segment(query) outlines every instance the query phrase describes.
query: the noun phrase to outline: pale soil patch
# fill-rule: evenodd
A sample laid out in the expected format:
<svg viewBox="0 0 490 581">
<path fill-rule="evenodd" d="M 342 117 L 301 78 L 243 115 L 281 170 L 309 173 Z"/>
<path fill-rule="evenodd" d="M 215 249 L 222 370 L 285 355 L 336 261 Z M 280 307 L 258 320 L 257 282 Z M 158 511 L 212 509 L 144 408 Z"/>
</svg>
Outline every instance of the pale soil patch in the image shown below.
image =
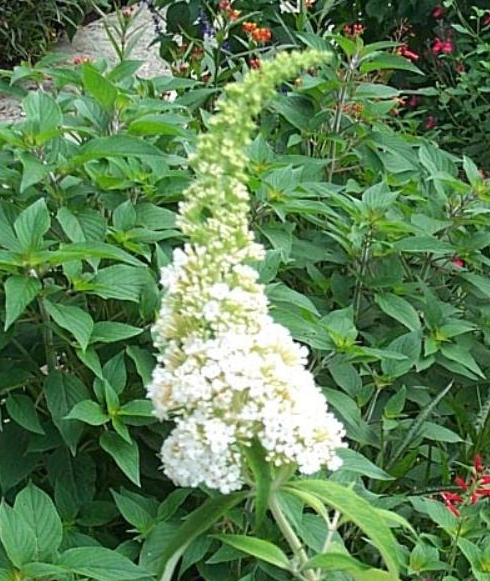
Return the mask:
<svg viewBox="0 0 490 581">
<path fill-rule="evenodd" d="M 82 28 L 77 32 L 72 43 L 66 38 L 61 39 L 53 48 L 53 52 L 66 56 L 66 62 L 70 64 L 75 56 L 85 56 L 95 60 L 103 58 L 115 64 L 119 61 L 113 47 L 107 36 L 102 20 L 97 20 Z M 168 67 L 160 57 L 158 45 L 149 46 L 155 37 L 155 30 L 150 11 L 145 7 L 139 10 L 137 16 L 134 20 L 134 29 L 138 29 L 138 40 L 130 56 L 131 60 L 142 60 L 143 64 L 137 74 L 142 77 L 149 78 L 167 73 Z M 0 121 L 14 121 L 22 117 L 19 100 L 13 97 L 0 94 Z M 115 21 L 115 15 L 111 14 L 105 18 L 109 24 Z"/>
</svg>

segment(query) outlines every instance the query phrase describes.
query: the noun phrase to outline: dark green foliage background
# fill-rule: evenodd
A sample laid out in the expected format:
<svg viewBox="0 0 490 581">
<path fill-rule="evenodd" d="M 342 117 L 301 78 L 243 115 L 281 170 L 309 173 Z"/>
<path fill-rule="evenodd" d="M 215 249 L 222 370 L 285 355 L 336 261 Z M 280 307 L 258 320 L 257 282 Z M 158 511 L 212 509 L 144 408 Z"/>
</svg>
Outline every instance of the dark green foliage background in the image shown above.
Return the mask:
<svg viewBox="0 0 490 581">
<path fill-rule="evenodd" d="M 184 581 L 259 581 L 292 579 L 289 573 L 232 549 L 197 526 L 176 534 L 182 519 L 208 499 L 199 521 L 215 525 L 211 532 L 250 532 L 254 525 L 250 506 L 240 497 L 221 501 L 205 490 L 174 489 L 159 467 L 158 451 L 170 425 L 156 423 L 144 394 L 155 360 L 150 331 L 160 302 L 158 272 L 184 238 L 175 226 L 177 204 L 191 177 L 186 165 L 198 132 L 204 130 L 222 86 L 167 76 L 148 81 L 137 79 L 138 62 L 125 61 L 112 69 L 101 63 L 72 68 L 53 65 L 47 60 L 15 70 L 18 79 L 52 78 L 55 87 L 49 93 L 14 85 L 23 96 L 24 119 L 13 125 L 0 124 L 0 271 L 1 281 L 0 382 L 2 422 L 0 436 L 0 541 L 0 580 L 153 579 L 170 547 L 186 548 L 179 571 Z M 251 226 L 267 249 L 266 261 L 257 267 L 270 299 L 272 315 L 311 349 L 311 366 L 336 415 L 345 423 L 351 449 L 343 453 L 344 467 L 331 477 L 329 484 L 349 484 L 377 509 L 392 510 L 409 519 L 417 532 L 396 529 L 404 578 L 482 579 L 490 518 L 487 502 L 470 508 L 463 527 L 434 495 L 452 485 L 454 474 L 468 475 L 475 452 L 486 454 L 490 441 L 489 347 L 490 343 L 489 222 L 490 187 L 475 163 L 455 149 L 448 153 L 427 137 L 417 135 L 412 117 L 391 114 L 400 90 L 389 84 L 396 73 L 421 76 L 415 65 L 390 53 L 391 45 L 363 45 L 342 36 L 323 37 L 290 25 L 295 45 L 334 50 L 333 63 L 283 87 L 261 115 L 259 132 L 250 148 L 249 185 L 252 196 Z M 321 552 L 326 524 L 290 494 L 282 498 L 285 511 L 309 551 Z M 379 554 L 348 521 L 335 541 L 357 558 L 380 567 Z M 280 545 L 281 540 L 268 514 L 261 526 L 260 536 Z M 449 569 L 453 539 L 459 534 L 469 543 Z M 223 78 L 246 70 L 239 57 Z M 347 581 L 347 574 L 332 571 L 328 579 Z M 168 91 L 177 91 L 176 101 L 167 101 Z"/>
</svg>

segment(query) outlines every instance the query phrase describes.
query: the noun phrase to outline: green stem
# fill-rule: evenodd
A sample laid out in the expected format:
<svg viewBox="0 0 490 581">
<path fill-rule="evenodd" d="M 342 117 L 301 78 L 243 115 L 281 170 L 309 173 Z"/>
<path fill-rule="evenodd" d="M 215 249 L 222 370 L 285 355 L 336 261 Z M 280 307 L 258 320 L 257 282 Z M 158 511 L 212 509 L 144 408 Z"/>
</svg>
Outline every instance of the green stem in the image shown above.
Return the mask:
<svg viewBox="0 0 490 581">
<path fill-rule="evenodd" d="M 50 318 L 45 306 L 42 298 L 38 298 L 38 303 L 42 321 L 43 327 L 42 331 L 46 355 L 46 361 L 49 374 L 50 373 L 56 370 L 56 354 L 54 346 L 53 334 L 50 325 Z"/>
<path fill-rule="evenodd" d="M 269 507 L 274 518 L 280 530 L 291 549 L 294 555 L 298 560 L 301 566 L 304 566 L 308 560 L 308 557 L 304 548 L 300 540 L 287 520 L 277 500 L 276 495 L 271 494 L 269 501 Z M 318 578 L 316 574 L 313 570 L 308 570 L 304 572 L 304 579 L 311 581 L 318 581 Z"/>
<path fill-rule="evenodd" d="M 324 545 L 323 544 L 322 554 L 327 553 L 329 549 L 335 533 L 337 529 L 341 514 L 338 510 L 336 510 L 331 520 L 327 520 L 328 531 Z M 322 572 L 321 568 L 316 570 L 317 579 L 321 579 Z"/>
<path fill-rule="evenodd" d="M 453 540 L 451 550 L 449 563 L 450 571 L 453 571 L 454 569 L 455 562 L 457 557 L 458 541 L 461 535 L 462 527 L 463 523 L 463 519 L 461 518 L 459 522 L 459 525 L 455 536 Z"/>
</svg>

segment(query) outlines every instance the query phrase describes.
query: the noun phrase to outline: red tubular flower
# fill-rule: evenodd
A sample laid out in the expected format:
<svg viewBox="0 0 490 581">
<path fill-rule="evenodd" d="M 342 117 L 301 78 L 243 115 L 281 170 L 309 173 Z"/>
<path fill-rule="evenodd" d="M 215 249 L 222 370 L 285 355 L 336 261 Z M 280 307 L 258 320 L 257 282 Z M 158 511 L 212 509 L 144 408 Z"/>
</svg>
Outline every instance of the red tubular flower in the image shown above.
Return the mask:
<svg viewBox="0 0 490 581">
<path fill-rule="evenodd" d="M 483 466 L 482 459 L 481 455 L 478 453 L 474 455 L 473 465 L 474 469 L 477 474 L 480 474 L 484 472 L 485 467 Z"/>
<path fill-rule="evenodd" d="M 485 17 L 482 24 L 483 24 L 484 27 L 489 25 L 490 23 L 490 12 L 488 12 L 485 16 Z"/>
<path fill-rule="evenodd" d="M 401 48 L 400 46 L 399 54 L 409 60 L 414 61 L 418 61 L 420 57 L 420 55 L 415 52 L 411 50 L 405 45 L 404 44 Z"/>
<path fill-rule="evenodd" d="M 363 25 L 361 24 L 354 24 L 353 27 L 353 35 L 355 36 L 363 34 L 363 33 L 365 29 Z"/>
<path fill-rule="evenodd" d="M 481 485 L 489 485 L 490 483 L 490 475 L 485 475 L 481 477 L 480 482 Z"/>
<path fill-rule="evenodd" d="M 452 513 L 457 517 L 459 517 L 461 514 L 459 509 L 452 504 L 453 503 L 447 502 L 449 503 L 445 503 L 448 510 Z"/>
<path fill-rule="evenodd" d="M 445 41 L 437 36 L 433 41 L 431 45 L 431 50 L 432 54 L 437 55 L 441 53 L 446 54 L 451 54 L 454 50 L 454 46 L 451 40 L 448 37 Z"/>
<path fill-rule="evenodd" d="M 407 100 L 406 106 L 410 108 L 415 108 L 419 105 L 421 101 L 420 97 L 413 95 L 413 97 L 412 95 L 408 101 Z"/>
<path fill-rule="evenodd" d="M 436 127 L 437 125 L 437 121 L 431 114 L 427 119 L 424 125 L 425 129 L 430 130 Z"/>
<path fill-rule="evenodd" d="M 463 491 L 467 491 L 468 489 L 468 485 L 464 479 L 462 477 L 458 476 L 457 476 L 454 481 L 457 486 Z"/>
<path fill-rule="evenodd" d="M 460 257 L 456 257 L 452 260 L 452 264 L 458 268 L 464 268 L 465 266 L 465 262 Z"/>
<path fill-rule="evenodd" d="M 457 503 L 461 503 L 463 502 L 463 498 L 458 494 L 453 492 L 442 492 L 441 495 L 445 503 L 449 502 L 453 503 L 453 502 Z"/>
<path fill-rule="evenodd" d="M 433 18 L 438 19 L 440 19 L 444 17 L 446 13 L 446 11 L 442 6 L 438 5 L 433 9 L 432 14 L 431 14 Z"/>
<path fill-rule="evenodd" d="M 447 40 L 443 42 L 441 48 L 441 52 L 445 54 L 450 54 L 454 51 L 454 47 L 451 41 L 449 40 Z"/>
</svg>

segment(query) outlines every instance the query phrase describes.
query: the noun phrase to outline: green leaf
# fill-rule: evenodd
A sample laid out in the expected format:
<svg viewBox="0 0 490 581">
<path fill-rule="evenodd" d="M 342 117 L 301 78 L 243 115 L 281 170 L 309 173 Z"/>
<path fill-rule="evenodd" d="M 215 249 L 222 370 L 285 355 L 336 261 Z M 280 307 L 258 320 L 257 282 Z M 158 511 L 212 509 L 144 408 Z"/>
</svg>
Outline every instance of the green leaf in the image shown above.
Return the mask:
<svg viewBox="0 0 490 581">
<path fill-rule="evenodd" d="M 137 372 L 142 379 L 144 385 L 148 385 L 150 382 L 152 377 L 152 373 L 156 363 L 154 356 L 149 351 L 136 346 L 128 346 L 126 352 L 133 361 L 136 367 Z"/>
<path fill-rule="evenodd" d="M 454 253 L 455 251 L 454 247 L 450 244 L 434 237 L 426 236 L 415 236 L 406 238 L 394 243 L 394 248 L 402 252 L 415 253 L 438 253 L 443 254 Z"/>
<path fill-rule="evenodd" d="M 23 480 L 34 470 L 40 459 L 40 454 L 28 451 L 31 440 L 31 435 L 25 430 L 20 428 L 17 424 L 12 422 L 3 425 L 0 434 L 0 485 L 4 494 Z"/>
<path fill-rule="evenodd" d="M 79 242 L 61 246 L 59 250 L 50 253 L 47 257 L 47 261 L 56 264 L 76 260 L 87 260 L 91 258 L 104 258 L 126 263 L 135 266 L 142 266 L 142 262 L 128 253 L 118 247 L 100 242 L 89 242 L 85 243 Z"/>
<path fill-rule="evenodd" d="M 35 533 L 36 547 L 35 558 L 41 560 L 49 560 L 55 551 L 57 551 L 61 544 L 63 535 L 62 523 L 51 498 L 43 491 L 32 484 L 30 484 L 18 494 L 15 500 L 14 510 L 16 515 L 20 515 L 29 525 Z"/>
<path fill-rule="evenodd" d="M 126 521 L 135 527 L 139 533 L 143 533 L 149 530 L 155 519 L 142 504 L 133 499 L 132 497 L 126 494 L 121 494 L 112 490 L 111 492 L 118 509 Z"/>
<path fill-rule="evenodd" d="M 63 120 L 63 116 L 60 107 L 50 95 L 44 91 L 39 91 L 35 92 L 31 91 L 25 98 L 22 103 L 25 111 L 27 119 L 35 135 L 35 141 L 37 145 L 41 145 L 59 134 L 60 130 L 59 128 Z"/>
<path fill-rule="evenodd" d="M 360 67 L 360 71 L 363 75 L 374 71 L 383 70 L 404 70 L 418 74 L 423 75 L 425 74 L 410 61 L 396 54 L 375 52 L 370 54 L 362 60 Z"/>
<path fill-rule="evenodd" d="M 442 354 L 449 359 L 464 366 L 480 377 L 485 378 L 485 375 L 478 365 L 468 349 L 462 345 L 454 344 L 442 344 L 440 349 Z"/>
<path fill-rule="evenodd" d="M 83 400 L 75 405 L 68 415 L 67 414 L 66 419 L 75 419 L 94 426 L 99 426 L 104 424 L 109 421 L 109 417 L 100 405 L 94 401 L 90 400 Z"/>
<path fill-rule="evenodd" d="M 382 360 L 381 365 L 383 373 L 392 378 L 400 377 L 409 371 L 416 363 L 420 355 L 422 343 L 420 331 L 415 331 L 400 336 L 395 339 L 389 344 L 388 349 L 397 353 L 404 355 L 406 359 L 401 361 L 389 359 Z"/>
<path fill-rule="evenodd" d="M 110 343 L 120 341 L 134 337 L 142 333 L 144 330 L 124 323 L 105 321 L 95 322 L 92 334 L 90 339 L 90 343 L 102 342 L 103 343 Z"/>
<path fill-rule="evenodd" d="M 348 574 L 356 581 L 400 581 L 399 576 L 388 572 L 377 569 L 371 569 L 361 570 L 351 569 Z"/>
<path fill-rule="evenodd" d="M 123 265 L 115 265 L 100 270 L 92 281 L 93 287 L 92 292 L 105 299 L 125 300 L 138 303 L 140 302 L 140 295 L 142 290 L 148 279 L 148 274 L 145 269 L 132 267 Z"/>
<path fill-rule="evenodd" d="M 340 470 L 345 470 L 357 473 L 372 479 L 381 480 L 393 480 L 394 478 L 389 474 L 374 464 L 360 453 L 348 448 L 343 449 L 339 449 L 337 453 L 343 462 L 342 466 Z"/>
<path fill-rule="evenodd" d="M 306 480 L 299 482 L 292 482 L 287 487 L 305 491 L 316 496 L 326 504 L 330 506 L 357 525 L 371 540 L 373 544 L 379 551 L 391 574 L 397 578 L 399 566 L 399 551 L 398 546 L 388 526 L 382 521 L 374 508 L 365 500 L 356 494 L 353 490 L 333 482 L 317 480 Z"/>
<path fill-rule="evenodd" d="M 291 304 L 301 308 L 315 315 L 319 315 L 319 313 L 313 302 L 309 298 L 295 290 L 289 288 L 285 285 L 281 283 L 273 283 L 275 284 L 268 285 L 266 291 L 268 297 L 271 302 L 276 304 L 285 303 L 287 306 Z"/>
<path fill-rule="evenodd" d="M 374 83 L 369 83 L 361 83 L 357 86 L 355 94 L 356 94 L 356 97 L 364 98 L 385 99 L 392 99 L 400 95 L 400 91 L 392 86 L 382 84 Z"/>
<path fill-rule="evenodd" d="M 305 569 L 317 568 L 336 571 L 359 569 L 364 570 L 369 569 L 369 566 L 364 564 L 351 556 L 343 553 L 327 553 L 316 555 L 309 559 L 305 565 Z"/>
<path fill-rule="evenodd" d="M 424 424 L 427 419 L 437 406 L 449 392 L 454 382 L 451 382 L 433 398 L 431 400 L 428 405 L 422 408 L 419 414 L 412 424 L 408 432 L 398 446 L 393 452 L 387 467 L 387 470 L 391 468 L 401 456 L 410 446 L 415 439 L 419 436 Z"/>
<path fill-rule="evenodd" d="M 27 430 L 44 436 L 45 432 L 40 423 L 38 415 L 34 404 L 31 398 L 25 395 L 19 394 L 15 394 L 8 397 L 6 403 L 7 410 L 11 418 L 18 424 Z"/>
<path fill-rule="evenodd" d="M 269 463 L 265 459 L 266 454 L 264 449 L 257 440 L 254 440 L 250 446 L 243 447 L 243 452 L 247 460 L 247 463 L 253 473 L 254 481 L 255 505 L 255 517 L 256 527 L 259 528 L 264 520 L 268 506 L 272 480 L 271 468 Z"/>
<path fill-rule="evenodd" d="M 159 572 L 159 576 L 160 581 L 171 581 L 174 569 L 178 560 L 190 542 L 208 529 L 231 509 L 246 498 L 246 493 L 239 493 L 227 495 L 222 495 L 209 499 L 197 509 L 188 515 L 185 521 L 171 537 L 162 549 Z"/>
<path fill-rule="evenodd" d="M 352 306 L 343 309 L 332 311 L 321 319 L 321 323 L 326 329 L 337 347 L 343 348 L 354 344 L 356 340 L 358 333 L 354 323 L 354 314 Z"/>
<path fill-rule="evenodd" d="M 107 226 L 105 220 L 101 214 L 89 208 L 85 208 L 75 213 L 65 206 L 58 210 L 56 217 L 68 239 L 75 243 L 84 243 L 85 241 L 98 242 L 102 242 L 105 236 Z M 87 245 L 87 250 L 91 247 Z"/>
<path fill-rule="evenodd" d="M 21 245 L 24 251 L 32 251 L 40 248 L 44 235 L 50 227 L 51 221 L 45 200 L 41 198 L 21 212 L 14 223 L 14 229 Z"/>
<path fill-rule="evenodd" d="M 88 161 L 103 158 L 133 157 L 148 158 L 164 159 L 163 152 L 153 145 L 147 142 L 131 136 L 125 135 L 112 135 L 114 136 L 96 138 L 89 141 L 79 149 L 78 154 L 69 162 L 74 165 L 80 165 Z"/>
<path fill-rule="evenodd" d="M 89 547 L 79 547 L 67 550 L 61 555 L 57 564 L 65 569 L 78 575 L 99 581 L 130 581 L 136 579 L 148 578 L 150 576 L 148 572 L 136 565 L 127 557 L 116 551 L 101 547 L 95 546 Z"/>
<path fill-rule="evenodd" d="M 14 275 L 8 278 L 4 285 L 4 290 L 6 298 L 6 316 L 4 329 L 7 330 L 18 317 L 24 312 L 26 308 L 36 297 L 42 287 L 41 282 L 36 278 L 29 276 Z"/>
<path fill-rule="evenodd" d="M 35 157 L 23 151 L 19 156 L 19 157 L 23 167 L 22 178 L 20 188 L 20 194 L 24 193 L 29 187 L 38 183 L 46 177 L 49 173 L 50 167 L 42 163 Z"/>
<path fill-rule="evenodd" d="M 94 66 L 90 64 L 83 64 L 82 81 L 85 90 L 90 95 L 100 104 L 103 109 L 109 112 L 112 112 L 118 95 L 118 90 L 114 84 L 98 72 Z"/>
<path fill-rule="evenodd" d="M 278 547 L 272 543 L 261 539 L 244 535 L 231 535 L 219 534 L 212 537 L 237 549 L 284 570 L 290 570 L 290 564 L 287 555 Z"/>
<path fill-rule="evenodd" d="M 30 562 L 34 557 L 36 550 L 36 542 L 35 533 L 23 516 L 10 507 L 3 500 L 0 506 L 0 539 L 9 558 L 17 568 L 21 568 L 23 564 Z"/>
<path fill-rule="evenodd" d="M 387 293 L 385 294 L 378 294 L 375 296 L 375 300 L 384 313 L 393 318 L 401 323 L 411 331 L 416 331 L 420 329 L 420 321 L 417 313 L 411 304 L 406 300 L 396 295 Z"/>
<path fill-rule="evenodd" d="M 156 420 L 152 403 L 148 400 L 133 400 L 122 406 L 118 411 L 118 415 L 127 425 L 146 425 Z"/>
<path fill-rule="evenodd" d="M 189 133 L 180 126 L 188 119 L 172 114 L 147 114 L 132 121 L 128 128 L 128 133 L 135 135 L 157 135 L 180 136 L 184 136 Z"/>
<path fill-rule="evenodd" d="M 24 575 L 28 578 L 50 578 L 63 579 L 66 575 L 66 570 L 56 565 L 45 563 L 37 562 L 33 562 L 27 564 L 22 567 L 22 571 Z M 12 581 L 10 576 L 7 581 Z M 0 581 L 2 581 L 1 575 L 0 577 Z"/>
<path fill-rule="evenodd" d="M 488 278 L 474 273 L 461 273 L 460 277 L 466 280 L 478 289 L 485 297 L 490 298 L 490 282 Z"/>
<path fill-rule="evenodd" d="M 61 327 L 69 331 L 77 341 L 85 351 L 90 341 L 94 325 L 92 318 L 86 311 L 78 307 L 62 305 L 53 303 L 44 299 L 44 304 L 49 314 L 56 323 Z"/>
<path fill-rule="evenodd" d="M 169 520 L 177 511 L 191 493 L 193 489 L 187 488 L 178 488 L 170 493 L 165 499 L 158 507 L 158 521 L 164 521 Z"/>
<path fill-rule="evenodd" d="M 100 438 L 100 444 L 103 450 L 107 452 L 114 460 L 123 473 L 134 483 L 140 487 L 139 449 L 137 444 L 134 440 L 130 443 L 126 441 L 119 435 L 113 432 L 105 432 Z"/>
<path fill-rule="evenodd" d="M 437 442 L 441 442 L 458 443 L 464 441 L 458 434 L 451 430 L 445 427 L 432 422 L 426 421 L 423 426 L 421 430 L 421 434 L 426 438 L 433 440 Z"/>
<path fill-rule="evenodd" d="M 136 204 L 135 210 L 136 212 L 136 223 L 151 230 L 157 231 L 159 230 L 172 229 L 176 227 L 176 213 L 166 208 L 147 203 Z"/>
<path fill-rule="evenodd" d="M 73 454 L 83 431 L 83 424 L 75 420 L 67 420 L 66 416 L 78 402 L 89 399 L 89 394 L 87 388 L 77 377 L 58 371 L 50 373 L 46 379 L 44 386 L 44 391 L 46 398 L 48 408 L 52 416 L 53 421 Z"/>
</svg>

